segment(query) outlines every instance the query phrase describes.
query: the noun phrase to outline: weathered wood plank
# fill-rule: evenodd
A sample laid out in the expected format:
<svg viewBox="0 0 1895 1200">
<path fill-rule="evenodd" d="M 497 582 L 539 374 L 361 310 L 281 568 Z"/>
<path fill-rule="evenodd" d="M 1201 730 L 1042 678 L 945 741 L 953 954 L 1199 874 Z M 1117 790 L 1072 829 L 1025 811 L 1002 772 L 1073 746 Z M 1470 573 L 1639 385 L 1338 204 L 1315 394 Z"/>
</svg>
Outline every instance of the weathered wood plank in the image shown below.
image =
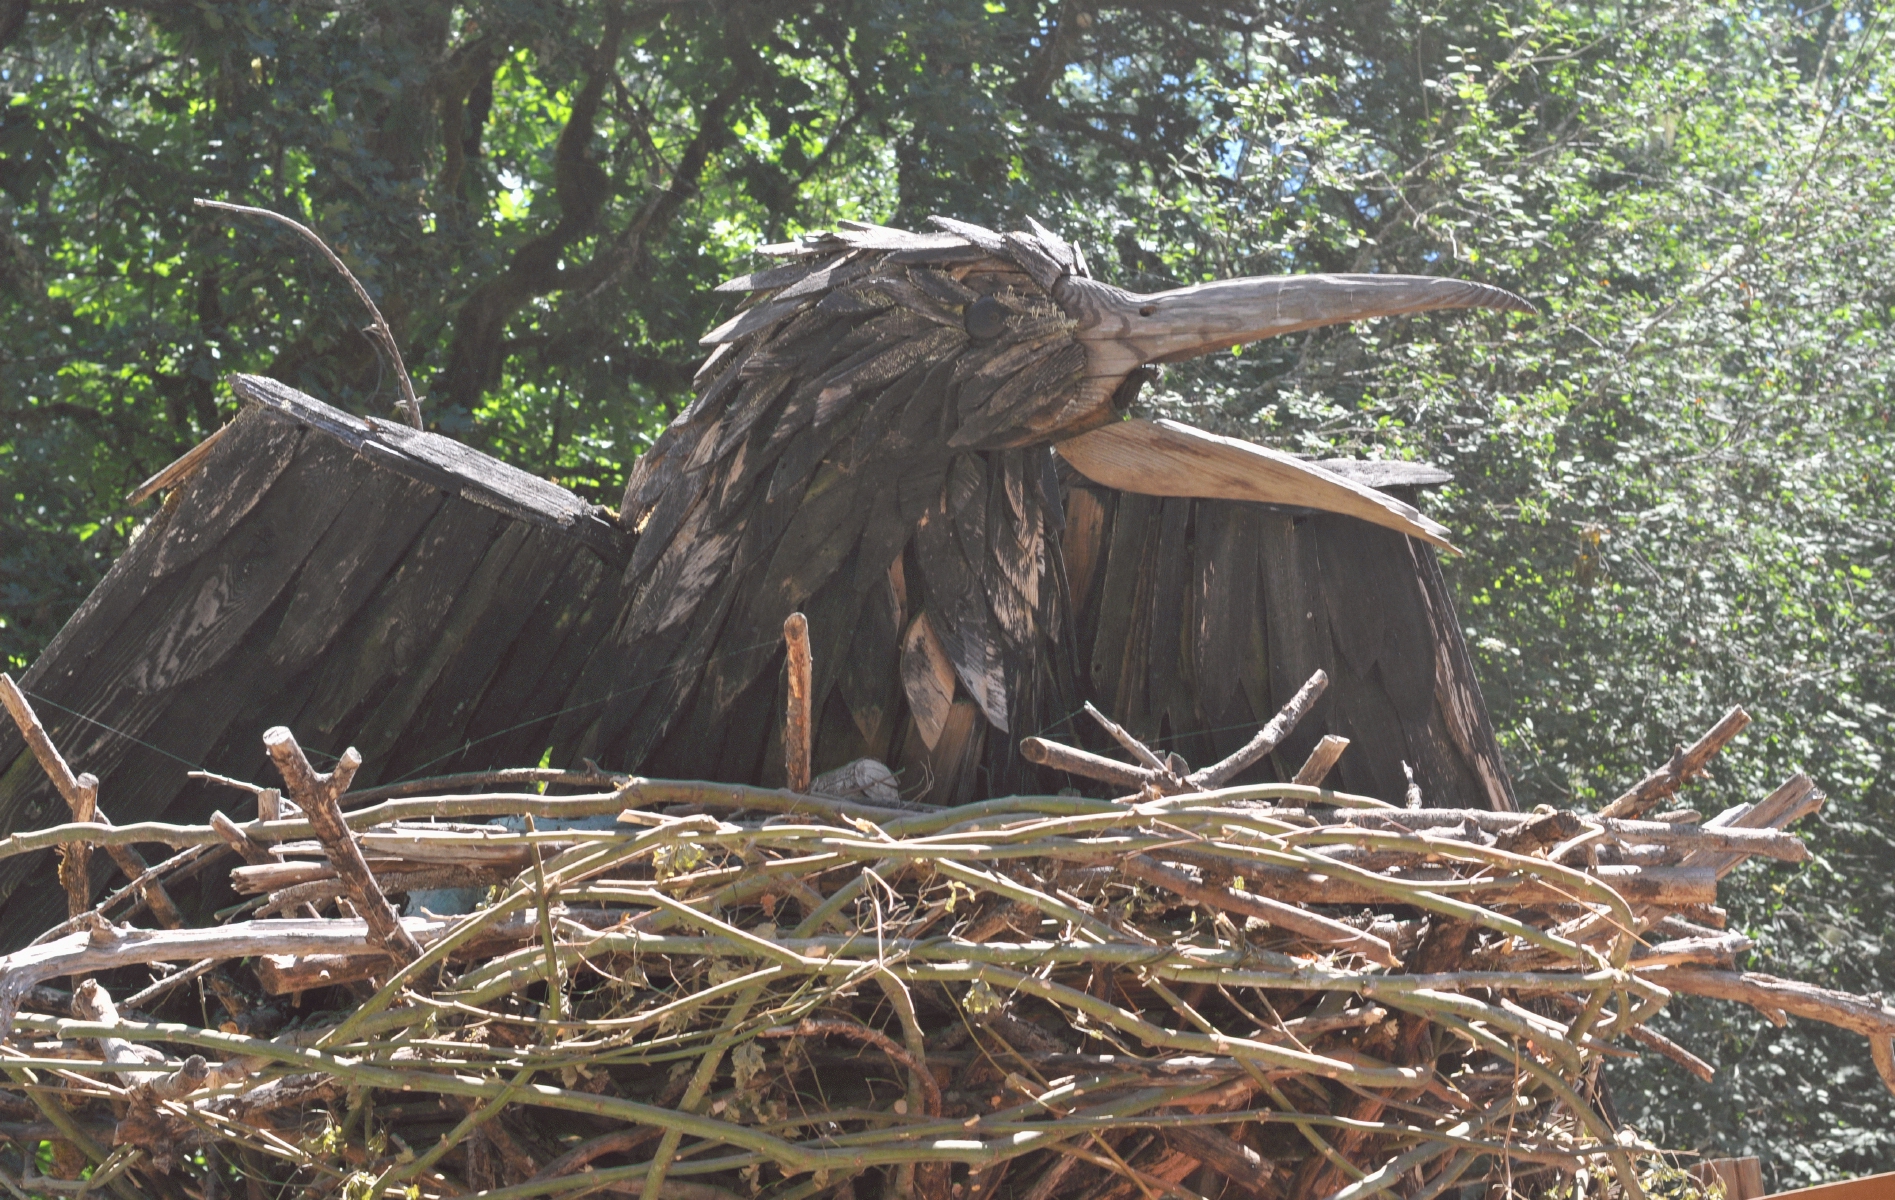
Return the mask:
<svg viewBox="0 0 1895 1200">
<path fill-rule="evenodd" d="M 353 455 L 332 443 L 316 442 L 296 452 L 297 466 L 250 511 L 250 517 L 235 524 L 215 546 L 201 545 L 181 594 L 182 603 L 150 629 L 125 678 L 141 693 L 158 693 L 189 681 L 227 658 L 260 615 L 286 587 L 359 485 L 362 472 L 350 470 Z"/>
<path fill-rule="evenodd" d="M 1430 548 L 1411 545 L 1433 634 L 1436 674 L 1436 702 L 1450 739 L 1478 781 L 1483 802 L 1495 811 L 1518 811 L 1518 804 L 1468 652 L 1463 631 L 1437 557 Z"/>
<path fill-rule="evenodd" d="M 310 555 L 320 569 L 298 573 L 289 614 L 265 652 L 279 670 L 298 672 L 322 652 L 393 571 L 449 495 L 440 488 L 381 469 L 368 469 L 369 482 L 358 489 Z"/>
<path fill-rule="evenodd" d="M 575 555 L 535 608 L 514 644 L 507 651 L 454 751 L 441 751 L 426 773 L 473 769 L 485 764 L 532 762 L 549 742 L 584 665 L 609 629 L 615 607 L 603 597 L 616 596 L 620 572 L 586 551 Z"/>
<path fill-rule="evenodd" d="M 381 764 L 381 769 L 368 778 L 366 769 L 357 773 L 362 786 L 401 775 L 406 761 L 415 759 L 414 745 L 431 747 L 416 716 L 437 681 L 454 663 L 475 657 L 464 652 L 476 643 L 473 639 L 489 610 L 501 604 L 516 571 L 521 579 L 530 579 L 544 563 L 545 554 L 531 554 L 538 529 L 523 522 L 502 526 L 465 581 L 451 592 L 449 605 L 435 623 L 426 650 L 378 690 L 380 699 L 358 725 L 351 739 L 369 763 Z"/>
<path fill-rule="evenodd" d="M 838 695 L 846 706 L 864 745 L 863 755 L 885 761 L 889 744 L 895 730 L 896 711 L 902 699 L 904 676 L 902 664 L 905 625 L 905 603 L 895 581 L 903 578 L 898 557 L 883 570 L 880 582 L 871 584 L 860 611 L 857 627 L 843 656 L 838 675 Z"/>
<path fill-rule="evenodd" d="M 1065 493 L 1066 527 L 1060 541 L 1069 583 L 1073 619 L 1084 621 L 1089 612 L 1097 567 L 1104 553 L 1106 529 L 1110 521 L 1110 506 L 1114 494 L 1089 487 L 1078 486 Z"/>
<path fill-rule="evenodd" d="M 435 485 L 462 498 L 517 519 L 556 528 L 576 536 L 604 558 L 623 562 L 629 546 L 607 509 L 586 502 L 565 489 L 441 435 L 353 416 L 264 376 L 232 375 L 232 390 L 246 402 L 276 411 L 353 449 L 366 458 L 406 476 Z"/>
<path fill-rule="evenodd" d="M 187 565 L 221 540 L 262 498 L 290 462 L 304 431 L 292 423 L 273 421 L 247 421 L 230 430 L 211 451 L 189 487 L 183 489 L 160 551 L 150 568 L 154 576 L 168 574 Z"/>
<path fill-rule="evenodd" d="M 1124 493 L 1117 495 L 1105 546 L 1101 591 L 1086 615 L 1091 636 L 1080 639 L 1088 670 L 1086 684 L 1090 694 L 1109 706 L 1107 712 L 1123 724 L 1131 714 L 1118 708 L 1126 645 L 1133 635 L 1137 584 L 1143 567 L 1151 525 L 1160 511 L 1159 499 Z"/>
<path fill-rule="evenodd" d="M 1261 512 L 1252 505 L 1213 502 L 1196 505 L 1194 551 L 1197 590 L 1192 645 L 1198 712 L 1211 748 L 1206 762 L 1221 760 L 1241 747 L 1260 720 L 1248 701 L 1244 680 L 1269 680 L 1268 653 L 1258 561 Z"/>
<path fill-rule="evenodd" d="M 963 697 L 952 702 L 938 741 L 929 748 L 910 722 L 901 739 L 896 762 L 890 765 L 897 771 L 906 795 L 911 787 L 928 803 L 956 805 L 967 803 L 979 797 L 981 756 L 987 738 L 1005 736 L 991 732 L 975 702 Z"/>
<path fill-rule="evenodd" d="M 407 721 L 384 776 L 437 771 L 433 763 L 445 753 L 467 753 L 438 748 L 463 745 L 472 750 L 464 733 L 474 713 L 489 696 L 489 685 L 501 674 L 505 658 L 480 651 L 482 647 L 509 646 L 528 636 L 528 624 L 553 586 L 570 578 L 573 557 L 587 553 L 582 546 L 541 527 L 527 527 L 525 541 L 463 641 L 471 652 L 457 653 L 448 659 L 413 718 Z M 521 696 L 509 695 L 502 701 L 517 711 Z M 410 746 L 425 747 L 426 759 L 420 759 Z"/>
<path fill-rule="evenodd" d="M 365 607 L 366 618 L 350 622 L 325 652 L 319 681 L 296 712 L 280 723 L 298 731 L 310 746 L 333 755 L 358 738 L 363 718 L 381 698 L 432 646 L 454 599 L 487 551 L 487 546 L 503 526 L 503 518 L 491 508 L 466 504 L 449 504 L 436 515 Z"/>
<path fill-rule="evenodd" d="M 1162 502 L 1157 544 L 1153 547 L 1150 614 L 1145 656 L 1150 728 L 1156 740 L 1201 765 L 1207 762 L 1208 743 L 1203 736 L 1187 668 L 1190 645 L 1186 632 L 1192 621 L 1193 575 L 1190 537 L 1193 500 L 1169 497 Z"/>
<path fill-rule="evenodd" d="M 214 449 L 205 469 L 226 470 L 266 488 L 258 497 L 235 497 L 223 477 L 212 477 L 216 505 L 180 505 L 178 511 L 198 510 L 224 530 L 223 542 L 171 556 L 171 569 L 154 577 L 145 570 L 111 572 L 100 588 L 135 597 L 136 604 L 117 599 L 82 611 L 74 621 L 103 625 L 110 609 L 124 616 L 95 637 L 58 639 L 28 674 L 26 686 L 46 710 L 48 730 L 71 758 L 109 781 L 119 820 L 138 820 L 157 815 L 150 789 L 181 786 L 184 767 L 208 744 L 197 716 L 187 722 L 181 746 L 178 730 L 151 728 L 167 712 L 176 691 L 233 655 L 246 632 L 262 618 L 354 485 L 346 477 L 349 456 L 332 448 L 309 447 L 311 472 L 293 477 L 227 456 L 227 451 L 298 454 L 300 430 L 259 413 L 235 427 Z M 0 820 L 13 829 L 43 822 L 52 811 L 45 783 L 29 771 L 9 771 L 0 784 Z M 17 883 L 17 875 L 0 871 L 0 896 Z M 166 752 L 154 753 L 139 744 L 151 741 Z M 187 481 L 184 502 L 200 480 Z M 227 516 L 240 508 L 243 515 L 232 523 Z M 153 569 L 156 557 L 137 565 Z M 257 435 L 257 426 L 278 427 Z"/>
<path fill-rule="evenodd" d="M 1327 612 L 1320 595 L 1320 567 L 1315 537 L 1305 518 L 1274 510 L 1263 513 L 1259 534 L 1259 577 L 1265 615 L 1269 676 L 1267 690 L 1259 682 L 1244 681 L 1254 713 L 1273 713 L 1291 698 L 1316 669 L 1326 670 L 1334 678 L 1336 665 Z M 1337 689 L 1331 686 L 1273 755 L 1278 779 L 1287 779 L 1323 733 L 1347 734 L 1331 727 L 1329 719 Z"/>
</svg>

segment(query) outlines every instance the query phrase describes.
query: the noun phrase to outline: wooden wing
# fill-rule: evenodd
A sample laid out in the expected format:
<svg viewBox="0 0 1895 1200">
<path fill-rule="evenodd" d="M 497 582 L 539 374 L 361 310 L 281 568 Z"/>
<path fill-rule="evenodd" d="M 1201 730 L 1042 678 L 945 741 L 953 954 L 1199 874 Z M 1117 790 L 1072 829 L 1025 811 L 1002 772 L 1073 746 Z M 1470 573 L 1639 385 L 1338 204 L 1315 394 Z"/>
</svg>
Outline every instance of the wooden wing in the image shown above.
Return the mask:
<svg viewBox="0 0 1895 1200">
<path fill-rule="evenodd" d="M 1278 751 L 1240 779 L 1289 780 L 1322 735 L 1351 739 L 1330 780 L 1333 786 L 1399 803 L 1405 798 L 1407 763 L 1427 803 L 1512 809 L 1513 795 L 1435 553 L 1430 546 L 1387 529 L 1333 513 L 1228 500 L 1149 496 L 1106 488 L 1074 473 L 1066 475 L 1066 528 L 1060 544 L 1076 612 L 1077 655 L 1085 670 L 1085 691 L 1098 707 L 1149 743 L 1181 754 L 1196 768 L 1232 753 L 1320 667 L 1331 679 L 1327 692 Z M 1363 464 L 1367 478 L 1401 479 L 1400 465 Z M 1081 717 L 1048 735 L 1089 734 Z M 1423 468 L 1406 472 L 1408 480 L 1427 479 Z M 1353 464 L 1332 462 L 1330 471 L 1352 471 Z"/>
<path fill-rule="evenodd" d="M 100 807 L 116 824 L 153 820 L 203 822 L 212 810 L 254 816 L 253 797 L 188 777 L 194 767 L 267 784 L 276 780 L 259 738 L 267 725 L 288 724 L 318 760 L 355 744 L 367 758 L 357 786 L 488 765 L 538 763 L 581 665 L 598 639 L 632 542 L 607 515 L 564 490 L 438 435 L 364 421 L 267 379 L 239 375 L 231 382 L 248 407 L 199 457 L 97 588 L 20 680 L 54 739 L 73 764 L 101 778 Z M 59 823 L 65 809 L 10 722 L 0 722 L 0 828 L 9 832 Z M 47 853 L 0 860 L 0 896 L 7 930 L 40 931 L 61 919 L 65 902 Z M 227 891 L 206 875 L 183 898 L 213 908 L 228 901 Z"/>
</svg>

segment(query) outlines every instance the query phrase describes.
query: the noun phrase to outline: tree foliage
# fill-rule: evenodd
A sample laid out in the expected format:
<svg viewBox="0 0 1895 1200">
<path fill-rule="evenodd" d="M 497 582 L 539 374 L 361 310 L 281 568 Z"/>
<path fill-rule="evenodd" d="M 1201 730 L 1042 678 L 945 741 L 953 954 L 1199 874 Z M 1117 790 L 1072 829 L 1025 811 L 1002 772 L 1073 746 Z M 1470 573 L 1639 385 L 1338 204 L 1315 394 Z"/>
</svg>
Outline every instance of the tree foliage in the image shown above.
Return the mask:
<svg viewBox="0 0 1895 1200">
<path fill-rule="evenodd" d="M 223 374 L 263 371 L 358 412 L 388 413 L 396 391 L 345 288 L 285 233 L 191 209 L 194 195 L 269 206 L 321 229 L 371 289 L 396 330 L 431 425 L 610 504 L 632 459 L 684 398 L 700 334 L 727 311 L 709 287 L 743 267 L 750 247 L 849 217 L 916 226 L 935 212 L 1006 224 L 1034 214 L 1081 243 L 1099 275 L 1141 289 L 1230 274 L 1346 269 L 1461 274 L 1511 286 L 1541 305 L 1540 318 L 1421 318 L 1288 338 L 1173 372 L 1150 402 L 1176 416 L 1297 449 L 1427 458 L 1458 473 L 1433 506 L 1468 552 L 1450 570 L 1521 791 L 1530 803 L 1596 804 L 1739 701 L 1760 718 L 1690 801 L 1709 813 L 1806 768 L 1830 793 L 1813 870 L 1745 869 L 1731 919 L 1759 939 L 1761 967 L 1866 992 L 1895 979 L 1883 926 L 1891 911 L 1891 508 L 1895 141 L 1888 17 L 1857 0 L 1831 5 L 1504 0 L 1104 3 L 1087 0 L 619 0 L 197 0 L 196 4 L 0 1 L 0 464 L 10 516 L 0 531 L 0 651 L 17 670 L 50 637 L 135 529 L 125 492 L 231 415 Z M 1779 1184 L 1895 1166 L 1895 1110 L 1853 1040 L 1692 1004 L 1669 1019 L 1724 1075 L 1710 1088 L 1644 1062 L 1617 1073 L 1621 1113 L 1659 1141 L 1766 1156 Z"/>
</svg>

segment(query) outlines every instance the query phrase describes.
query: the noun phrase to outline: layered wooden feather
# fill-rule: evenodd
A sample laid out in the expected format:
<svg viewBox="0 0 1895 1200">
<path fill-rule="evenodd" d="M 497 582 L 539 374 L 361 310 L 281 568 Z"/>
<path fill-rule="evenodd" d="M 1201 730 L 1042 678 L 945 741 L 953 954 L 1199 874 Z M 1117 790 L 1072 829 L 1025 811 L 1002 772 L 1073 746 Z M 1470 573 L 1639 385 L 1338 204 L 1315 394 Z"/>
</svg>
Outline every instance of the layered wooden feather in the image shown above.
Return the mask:
<svg viewBox="0 0 1895 1200">
<path fill-rule="evenodd" d="M 859 224 L 768 250 L 789 261 L 723 285 L 753 295 L 744 309 L 702 339 L 712 352 L 699 376 L 699 393 L 631 472 L 621 519 L 640 535 L 624 578 L 628 595 L 610 640 L 586 672 L 576 705 L 560 736 L 578 752 L 685 773 L 730 776 L 770 770 L 777 631 L 789 610 L 807 612 L 817 653 L 816 694 L 847 712 L 820 727 L 861 751 L 939 777 L 938 754 L 977 758 L 986 732 L 1040 725 L 1044 705 L 1073 694 L 1040 677 L 1046 631 L 1061 628 L 1056 589 L 1046 588 L 1051 480 L 1048 418 L 1066 406 L 1086 364 L 1071 321 L 1045 290 L 1057 273 L 1083 267 L 1058 238 L 1006 238 L 952 222 L 950 230 L 926 235 Z"/>
<path fill-rule="evenodd" d="M 1005 235 L 941 219 L 925 235 L 855 223 L 765 251 L 785 261 L 723 285 L 749 297 L 743 309 L 702 339 L 710 349 L 694 399 L 632 470 L 620 519 L 638 534 L 612 631 L 588 663 L 557 730 L 555 756 L 677 776 L 780 781 L 779 631 L 789 611 L 806 612 L 816 652 L 817 770 L 866 756 L 890 763 L 909 792 L 948 802 L 1072 782 L 1025 763 L 1015 749 L 1020 736 L 1060 729 L 1086 698 L 1138 720 L 1154 739 L 1202 748 L 1206 734 L 1265 717 L 1278 689 L 1251 652 L 1297 601 L 1268 599 L 1270 571 L 1296 573 L 1296 564 L 1268 563 L 1240 503 L 1132 498 L 1115 519 L 1060 478 L 1050 445 L 1104 422 L 1079 325 L 1058 298 L 1086 276 L 1078 251 L 1042 227 Z M 1242 457 L 1225 450 L 1220 495 L 1354 510 L 1436 541 L 1440 530 L 1402 503 L 1275 455 L 1273 491 L 1224 477 L 1242 474 Z M 1173 456 L 1155 467 L 1175 494 L 1191 468 Z M 1076 497 L 1081 528 L 1066 530 L 1065 496 Z M 1467 781 L 1468 769 L 1443 767 L 1433 776 Z M 1434 707 L 1433 686 L 1404 702 Z M 1390 661 L 1370 656 L 1363 670 L 1386 673 Z M 1336 694 L 1352 695 L 1345 663 Z M 1063 547 L 1081 556 L 1068 573 Z M 1333 660 L 1312 643 L 1305 656 Z"/>
</svg>

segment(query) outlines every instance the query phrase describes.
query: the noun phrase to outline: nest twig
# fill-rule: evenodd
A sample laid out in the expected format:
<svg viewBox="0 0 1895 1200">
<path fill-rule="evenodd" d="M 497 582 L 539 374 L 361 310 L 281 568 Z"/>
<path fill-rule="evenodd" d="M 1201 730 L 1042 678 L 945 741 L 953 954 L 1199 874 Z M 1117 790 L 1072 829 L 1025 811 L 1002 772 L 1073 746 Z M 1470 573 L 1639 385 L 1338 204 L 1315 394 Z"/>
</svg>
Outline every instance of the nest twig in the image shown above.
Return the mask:
<svg viewBox="0 0 1895 1200">
<path fill-rule="evenodd" d="M 200 826 L 74 823 L 0 839 L 0 858 L 47 846 L 160 843 L 184 852 L 139 875 L 147 886 L 236 845 L 235 884 L 281 916 L 136 930 L 104 904 L 0 963 L 0 1115 L 20 1122 L 6 1183 L 29 1189 L 50 1139 L 56 1164 L 93 1163 L 93 1185 L 133 1196 L 246 1188 L 270 1197 L 643 1195 L 688 1200 L 886 1196 L 917 1200 L 1364 1197 L 1586 1170 L 1613 1195 L 1639 1197 L 1656 1153 L 1622 1140 L 1594 1094 L 1603 1058 L 1651 1050 L 1700 1075 L 1712 1068 L 1647 1025 L 1675 992 L 1714 996 L 1840 1025 L 1866 1036 L 1892 1088 L 1895 1009 L 1737 967 L 1748 942 L 1717 930 L 1716 879 L 1747 856 L 1808 857 L 1786 826 L 1822 801 L 1801 775 L 1755 807 L 1712 824 L 1403 807 L 1298 783 L 1174 791 L 1194 776 L 1181 762 L 1129 744 L 1145 782 L 1125 800 L 1026 795 L 925 812 L 793 791 L 539 771 L 456 778 L 447 788 L 565 785 L 587 793 L 382 789 L 349 808 L 346 771 L 317 777 L 284 729 L 269 733 L 298 811 Z M 460 905 L 423 887 L 469 885 Z M 66 975 L 88 980 L 78 995 L 51 986 Z M 189 983 L 219 1007 L 205 1019 Z"/>
</svg>

